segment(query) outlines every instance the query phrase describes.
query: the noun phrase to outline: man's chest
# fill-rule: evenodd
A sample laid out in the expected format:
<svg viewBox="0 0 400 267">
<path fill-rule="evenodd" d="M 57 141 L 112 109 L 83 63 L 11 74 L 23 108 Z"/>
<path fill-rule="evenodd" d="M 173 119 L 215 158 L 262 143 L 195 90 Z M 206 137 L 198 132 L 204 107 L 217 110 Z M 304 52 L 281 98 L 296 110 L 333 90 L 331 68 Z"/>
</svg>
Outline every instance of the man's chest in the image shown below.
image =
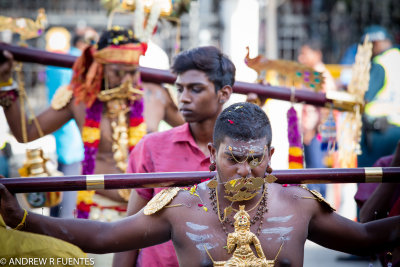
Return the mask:
<svg viewBox="0 0 400 267">
<path fill-rule="evenodd" d="M 185 216 L 182 216 L 179 221 L 180 227 L 174 228 L 173 236 L 172 238 L 179 258 L 185 259 L 189 257 L 195 258 L 204 263 L 199 266 L 206 266 L 212 257 L 213 261 L 227 260 L 233 257 L 233 255 L 247 257 L 250 255 L 259 256 L 256 250 L 256 245 L 260 244 L 267 260 L 271 260 L 282 257 L 289 258 L 293 261 L 302 261 L 304 243 L 307 236 L 307 224 L 305 219 L 290 212 L 291 211 L 278 213 L 272 210 L 250 226 L 249 233 L 243 232 L 239 234 L 235 234 L 233 238 L 228 238 L 228 233 L 234 233 L 235 229 L 230 223 L 222 222 L 222 218 L 218 219 L 218 215 L 211 209 L 206 212 L 199 207 L 192 207 L 196 205 L 191 205 L 191 209 L 197 211 L 184 212 Z M 228 251 L 229 247 L 233 248 L 229 254 Z"/>
</svg>

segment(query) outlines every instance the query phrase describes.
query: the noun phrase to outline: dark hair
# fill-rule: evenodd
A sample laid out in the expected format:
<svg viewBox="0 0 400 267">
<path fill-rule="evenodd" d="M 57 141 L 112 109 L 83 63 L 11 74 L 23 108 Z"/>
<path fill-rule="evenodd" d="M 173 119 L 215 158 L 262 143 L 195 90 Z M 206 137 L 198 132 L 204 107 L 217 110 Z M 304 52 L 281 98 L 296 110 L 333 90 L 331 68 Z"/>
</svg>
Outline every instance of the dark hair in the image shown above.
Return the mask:
<svg viewBox="0 0 400 267">
<path fill-rule="evenodd" d="M 79 34 L 80 35 L 76 34 L 75 34 L 72 39 L 72 45 L 76 47 L 77 43 L 79 42 L 83 42 L 85 41 L 84 36 Z"/>
<path fill-rule="evenodd" d="M 121 45 L 129 43 L 140 43 L 140 41 L 134 38 L 132 30 L 128 30 L 121 27 L 117 27 L 119 28 L 114 28 L 103 32 L 99 39 L 98 44 L 98 50 L 100 50 L 106 47 L 114 44 L 115 45 Z"/>
<path fill-rule="evenodd" d="M 272 132 L 270 122 L 265 112 L 258 106 L 254 104 L 246 102 L 241 103 L 237 103 L 230 106 L 221 112 L 216 121 L 214 129 L 213 138 L 214 146 L 218 149 L 220 144 L 224 139 L 226 137 L 247 141 L 251 139 L 260 139 L 266 137 L 268 148 L 270 147 L 272 139 Z"/>
<path fill-rule="evenodd" d="M 204 72 L 208 78 L 214 85 L 216 92 L 222 88 L 226 85 L 233 86 L 235 79 L 235 67 L 231 60 L 225 55 L 217 48 L 212 46 L 208 46 L 206 47 L 200 47 L 181 52 L 175 58 L 173 64 L 171 68 L 173 73 L 178 75 L 183 73 L 189 70 L 198 70 Z"/>
</svg>

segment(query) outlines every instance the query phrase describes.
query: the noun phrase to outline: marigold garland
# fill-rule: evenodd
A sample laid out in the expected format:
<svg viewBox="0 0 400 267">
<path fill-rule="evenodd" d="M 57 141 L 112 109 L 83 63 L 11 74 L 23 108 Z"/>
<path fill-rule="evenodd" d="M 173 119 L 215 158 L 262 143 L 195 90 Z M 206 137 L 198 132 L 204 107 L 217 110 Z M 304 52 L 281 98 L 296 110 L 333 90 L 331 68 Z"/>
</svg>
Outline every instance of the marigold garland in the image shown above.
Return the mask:
<svg viewBox="0 0 400 267">
<path fill-rule="evenodd" d="M 289 169 L 299 169 L 303 168 L 303 154 L 301 136 L 299 130 L 298 120 L 297 113 L 293 106 L 288 110 L 287 114 L 288 124 L 288 130 L 289 152 Z"/>
<path fill-rule="evenodd" d="M 103 103 L 97 99 L 96 99 L 91 107 L 87 108 L 84 126 L 82 130 L 82 138 L 84 145 L 85 152 L 84 159 L 82 163 L 82 175 L 89 175 L 94 174 L 96 157 L 101 134 L 100 133 L 100 125 L 103 108 Z M 130 152 L 146 133 L 146 127 L 143 116 L 143 112 L 144 108 L 143 103 L 143 98 L 130 104 L 130 113 L 128 134 L 129 136 L 128 140 L 129 144 L 129 150 Z M 100 206 L 97 204 L 92 202 L 94 191 L 82 191 L 78 193 L 77 218 L 89 218 L 90 206 Z M 101 207 L 102 210 L 105 207 Z"/>
</svg>

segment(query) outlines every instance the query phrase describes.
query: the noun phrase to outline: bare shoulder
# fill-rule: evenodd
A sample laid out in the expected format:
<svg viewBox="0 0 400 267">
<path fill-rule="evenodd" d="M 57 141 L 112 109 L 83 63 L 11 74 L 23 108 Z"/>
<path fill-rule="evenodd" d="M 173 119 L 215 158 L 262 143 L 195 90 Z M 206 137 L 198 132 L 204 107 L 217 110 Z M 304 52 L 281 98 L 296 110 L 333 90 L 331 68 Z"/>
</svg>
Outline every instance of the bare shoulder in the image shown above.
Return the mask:
<svg viewBox="0 0 400 267">
<path fill-rule="evenodd" d="M 84 103 L 82 102 L 77 103 L 74 96 L 71 100 L 66 107 L 68 109 L 73 113 L 73 117 L 74 117 L 79 127 L 82 128 L 85 120 L 86 112 L 86 107 Z"/>
<path fill-rule="evenodd" d="M 192 207 L 196 201 L 196 199 L 200 199 L 197 189 L 197 185 L 190 188 L 169 187 L 163 190 L 153 197 L 144 208 L 144 214 L 149 215 L 161 212 L 168 214 L 181 209 L 175 209 L 173 208 Z"/>
<path fill-rule="evenodd" d="M 142 85 L 148 96 L 149 92 L 151 94 L 155 94 L 155 96 L 159 98 L 160 97 L 167 99 L 168 95 L 168 94 L 165 88 L 159 84 L 151 83 L 142 83 Z"/>
<path fill-rule="evenodd" d="M 315 191 L 307 189 L 305 186 L 284 186 L 277 184 L 270 184 L 270 191 L 271 197 L 279 203 L 285 203 L 285 204 L 295 208 L 297 210 L 308 211 L 312 213 L 317 212 L 323 210 L 330 211 L 334 211 L 334 209 L 322 196 L 322 195 Z"/>
</svg>

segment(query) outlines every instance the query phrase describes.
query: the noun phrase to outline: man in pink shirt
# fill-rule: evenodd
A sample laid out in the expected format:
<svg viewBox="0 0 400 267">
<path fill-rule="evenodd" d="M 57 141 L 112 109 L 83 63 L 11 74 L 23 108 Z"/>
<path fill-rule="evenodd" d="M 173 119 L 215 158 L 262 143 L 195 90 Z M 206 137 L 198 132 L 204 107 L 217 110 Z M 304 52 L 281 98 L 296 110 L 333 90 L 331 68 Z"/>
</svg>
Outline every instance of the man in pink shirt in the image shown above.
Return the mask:
<svg viewBox="0 0 400 267">
<path fill-rule="evenodd" d="M 179 109 L 185 120 L 185 124 L 164 132 L 150 134 L 144 137 L 136 146 L 130 155 L 127 172 L 136 173 L 159 172 L 206 171 L 215 162 L 210 162 L 209 153 L 207 146 L 212 140 L 215 121 L 222 110 L 224 103 L 230 98 L 235 75 L 235 67 L 232 62 L 215 47 L 199 47 L 181 53 L 176 57 L 171 70 L 177 75 L 176 86 L 178 91 Z M 117 253 L 114 257 L 113 266 L 159 266 L 166 267 L 179 266 L 172 242 L 168 241 L 162 244 L 142 249 L 137 258 L 137 251 L 132 251 Z M 133 215 L 143 208 L 152 197 L 163 189 L 157 188 L 155 189 L 139 189 L 133 190 L 128 205 L 128 215 Z"/>
</svg>

